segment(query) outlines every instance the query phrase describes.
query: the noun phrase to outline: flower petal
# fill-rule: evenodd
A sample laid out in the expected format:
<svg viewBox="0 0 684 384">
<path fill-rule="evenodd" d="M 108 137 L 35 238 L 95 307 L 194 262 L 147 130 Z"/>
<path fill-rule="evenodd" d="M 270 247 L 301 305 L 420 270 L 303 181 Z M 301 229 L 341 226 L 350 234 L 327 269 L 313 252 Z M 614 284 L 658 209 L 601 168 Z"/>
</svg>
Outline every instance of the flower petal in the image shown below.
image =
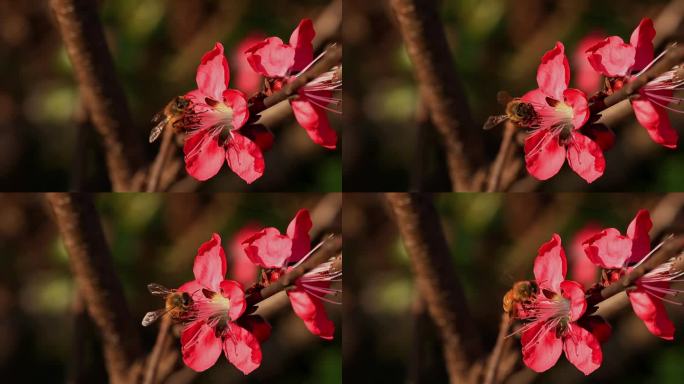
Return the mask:
<svg viewBox="0 0 684 384">
<path fill-rule="evenodd" d="M 312 42 L 315 36 L 314 28 L 311 19 L 303 19 L 292 33 L 289 41 L 290 45 L 295 49 L 294 63 L 292 67 L 292 71 L 300 71 L 306 67 L 313 59 L 313 46 Z"/>
<path fill-rule="evenodd" d="M 636 263 L 642 260 L 650 251 L 650 239 L 649 232 L 653 225 L 648 210 L 642 209 L 637 212 L 635 217 L 630 224 L 627 230 L 627 235 L 632 241 L 631 256 L 628 261 L 630 263 Z"/>
<path fill-rule="evenodd" d="M 321 108 L 316 106 L 300 93 L 299 97 L 292 99 L 291 104 L 297 122 L 304 128 L 311 139 L 317 144 L 329 149 L 335 149 L 337 141 L 337 134 L 330 126 L 328 118 L 325 111 Z"/>
<path fill-rule="evenodd" d="M 656 34 L 652 20 L 649 18 L 643 18 L 638 26 L 633 32 L 630 38 L 630 44 L 635 47 L 635 61 L 632 69 L 635 71 L 640 71 L 648 65 L 654 59 L 654 49 L 653 40 Z"/>
<path fill-rule="evenodd" d="M 254 283 L 258 273 L 258 268 L 247 256 L 244 251 L 243 242 L 259 231 L 259 228 L 254 224 L 249 224 L 242 228 L 236 233 L 233 236 L 230 242 L 230 260 L 229 264 L 230 268 L 230 276 L 235 280 L 239 282 L 245 286 L 249 286 Z"/>
<path fill-rule="evenodd" d="M 192 299 L 196 302 L 201 301 L 205 301 L 209 300 L 200 292 L 205 287 L 195 280 L 184 283 L 177 290 L 182 292 L 186 292 L 191 295 Z"/>
<path fill-rule="evenodd" d="M 226 260 L 224 251 L 221 245 L 221 239 L 219 235 L 214 233 L 211 239 L 201 245 L 195 258 L 193 269 L 194 276 L 198 283 L 206 288 L 215 292 L 219 292 L 219 285 L 224 279 L 226 272 Z"/>
<path fill-rule="evenodd" d="M 288 73 L 290 69 L 294 64 L 295 54 L 295 49 L 289 45 L 283 43 L 281 39 L 277 37 L 269 37 L 261 43 L 255 45 L 251 48 L 247 50 L 247 59 L 253 70 L 266 77 L 285 77 Z"/>
<path fill-rule="evenodd" d="M 245 329 L 232 322 L 228 323 L 228 334 L 224 337 L 223 344 L 223 350 L 226 357 L 230 362 L 244 374 L 247 375 L 259 367 L 262 359 L 262 353 L 259 342 L 255 336 Z"/>
<path fill-rule="evenodd" d="M 301 318 L 309 331 L 313 334 L 328 340 L 332 340 L 334 335 L 334 323 L 328 317 L 321 300 L 310 295 L 300 287 L 286 291 L 293 309 L 296 315 Z"/>
<path fill-rule="evenodd" d="M 282 235 L 276 228 L 270 227 L 262 230 L 245 241 L 245 252 L 248 258 L 254 263 L 265 268 L 281 268 L 285 266 L 291 255 L 292 249 L 292 241 L 288 236 Z"/>
<path fill-rule="evenodd" d="M 636 49 L 632 45 L 625 43 L 619 36 L 611 36 L 591 47 L 587 52 L 587 59 L 594 69 L 599 72 L 608 77 L 623 77 L 628 75 L 634 63 Z"/>
<path fill-rule="evenodd" d="M 662 301 L 648 294 L 644 288 L 637 286 L 637 288 L 627 292 L 634 311 L 637 316 L 641 319 L 652 334 L 666 340 L 673 340 L 675 328 L 668 316 Z"/>
<path fill-rule="evenodd" d="M 224 55 L 224 49 L 221 43 L 217 42 L 214 48 L 204 54 L 197 69 L 196 82 L 200 91 L 205 95 L 216 101 L 220 101 L 223 91 L 227 89 L 229 83 L 230 75 L 228 63 Z"/>
<path fill-rule="evenodd" d="M 222 98 L 226 105 L 232 109 L 232 123 L 233 129 L 238 129 L 246 123 L 249 117 L 248 103 L 245 95 L 240 90 L 228 89 L 222 93 Z"/>
<path fill-rule="evenodd" d="M 186 170 L 191 176 L 200 181 L 204 181 L 213 177 L 218 173 L 222 166 L 225 158 L 225 149 L 218 145 L 218 140 L 205 132 L 200 131 L 187 137 L 184 144 L 184 149 Z"/>
<path fill-rule="evenodd" d="M 263 155 L 260 148 L 253 142 L 244 136 L 240 135 L 239 133 L 233 132 L 231 137 L 226 144 L 227 148 L 225 153 L 228 166 L 241 178 L 249 184 L 260 178 L 263 174 L 265 169 L 265 163 Z"/>
<path fill-rule="evenodd" d="M 524 146 L 525 154 L 526 168 L 530 174 L 539 180 L 546 180 L 556 175 L 563 165 L 566 157 L 566 151 L 564 147 L 560 145 L 558 136 L 547 129 L 540 129 L 526 137 Z"/>
<path fill-rule="evenodd" d="M 580 283 L 569 280 L 565 280 L 560 283 L 560 285 L 562 296 L 570 301 L 570 321 L 575 321 L 583 315 L 587 306 L 584 289 Z"/>
<path fill-rule="evenodd" d="M 569 166 L 581 177 L 590 184 L 603 175 L 605 168 L 605 159 L 602 151 L 599 145 L 587 137 L 575 131 L 572 135 L 572 140 L 567 148 L 567 157 Z"/>
<path fill-rule="evenodd" d="M 567 105 L 571 106 L 573 110 L 573 116 L 572 120 L 574 128 L 578 129 L 584 125 L 588 121 L 590 113 L 589 110 L 587 97 L 583 92 L 577 89 L 566 89 L 563 93 L 563 99 Z"/>
<path fill-rule="evenodd" d="M 202 321 L 196 321 L 184 329 L 181 334 L 182 355 L 184 363 L 193 370 L 200 372 L 212 367 L 216 362 L 221 352 L 221 343 L 220 339 L 216 337 L 213 329 Z"/>
<path fill-rule="evenodd" d="M 230 307 L 228 314 L 230 321 L 234 321 L 240 317 L 244 312 L 246 308 L 245 294 L 242 286 L 239 282 L 232 280 L 223 280 L 220 284 L 220 292 L 222 296 L 230 300 Z"/>
<path fill-rule="evenodd" d="M 561 293 L 560 284 L 565 278 L 567 270 L 567 263 L 565 253 L 561 244 L 561 237 L 557 234 L 553 234 L 551 240 L 544 244 L 539 248 L 537 256 L 534 263 L 534 273 L 536 282 L 539 284 L 540 288 L 552 291 L 552 292 Z"/>
<path fill-rule="evenodd" d="M 523 357 L 523 361 L 527 367 L 537 372 L 543 372 L 549 369 L 555 365 L 561 355 L 563 343 L 556 335 L 555 328 L 549 327 L 545 327 L 545 322 L 539 322 L 523 333 L 521 338 Z"/>
<path fill-rule="evenodd" d="M 639 96 L 631 99 L 631 103 L 638 121 L 647 131 L 653 141 L 668 148 L 676 148 L 678 140 L 678 133 L 672 128 L 669 117 L 666 110 L 648 100 L 642 89 Z"/>
<path fill-rule="evenodd" d="M 587 330 L 574 323 L 570 323 L 569 336 L 564 337 L 563 342 L 563 348 L 567 359 L 576 367 L 586 375 L 588 375 L 600 367 L 602 360 L 602 351 L 599 342 L 593 334 Z"/>
<path fill-rule="evenodd" d="M 308 210 L 304 209 L 300 209 L 293 220 L 289 223 L 287 230 L 287 234 L 292 240 L 292 253 L 289 262 L 297 262 L 311 250 L 309 232 L 312 227 L 312 222 Z"/>
<path fill-rule="evenodd" d="M 270 324 L 262 317 L 258 315 L 246 315 L 237 320 L 237 324 L 242 327 L 246 329 L 257 338 L 257 340 L 261 343 L 269 339 L 271 334 L 272 328 Z"/>
<path fill-rule="evenodd" d="M 592 94 L 598 91 L 601 85 L 601 74 L 594 70 L 592 66 L 586 58 L 586 51 L 598 43 L 604 40 L 605 36 L 601 33 L 597 32 L 592 32 L 581 39 L 572 54 L 573 66 L 575 69 L 574 81 L 577 85 L 577 87 L 586 93 Z"/>
<path fill-rule="evenodd" d="M 561 42 L 557 42 L 554 48 L 546 52 L 542 58 L 537 73 L 537 82 L 541 90 L 548 96 L 556 100 L 563 100 L 563 92 L 568 86 L 570 78 L 570 73 L 568 60 L 564 53 L 564 47 Z"/>
<path fill-rule="evenodd" d="M 621 235 L 617 229 L 613 228 L 608 228 L 593 236 L 584 242 L 584 251 L 588 258 L 595 264 L 602 268 L 609 269 L 623 268 L 631 254 L 632 244 L 632 240 L 625 236 Z"/>
</svg>

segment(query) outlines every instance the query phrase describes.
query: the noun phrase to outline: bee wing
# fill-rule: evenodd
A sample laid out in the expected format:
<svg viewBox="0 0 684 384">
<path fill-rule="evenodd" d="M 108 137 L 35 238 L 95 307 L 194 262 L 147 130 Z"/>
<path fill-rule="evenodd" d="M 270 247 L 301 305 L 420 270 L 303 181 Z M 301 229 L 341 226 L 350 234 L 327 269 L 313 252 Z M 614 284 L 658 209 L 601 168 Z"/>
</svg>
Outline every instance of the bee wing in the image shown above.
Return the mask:
<svg viewBox="0 0 684 384">
<path fill-rule="evenodd" d="M 509 119 L 508 115 L 499 115 L 495 116 L 490 116 L 486 121 L 483 126 L 483 130 L 488 130 L 493 128 L 505 121 Z"/>
<path fill-rule="evenodd" d="M 165 287 L 159 284 L 155 283 L 149 283 L 147 287 L 149 291 L 152 295 L 165 297 L 174 292 L 174 290 Z"/>
<path fill-rule="evenodd" d="M 150 132 L 149 139 L 149 143 L 151 143 L 158 139 L 158 138 L 167 124 L 168 122 L 168 117 L 164 117 L 162 121 L 158 122 L 156 126 L 152 128 Z"/>
<path fill-rule="evenodd" d="M 151 324 L 157 320 L 164 315 L 167 311 L 166 309 L 157 309 L 159 310 L 147 312 L 142 321 L 142 326 L 147 326 Z"/>
</svg>

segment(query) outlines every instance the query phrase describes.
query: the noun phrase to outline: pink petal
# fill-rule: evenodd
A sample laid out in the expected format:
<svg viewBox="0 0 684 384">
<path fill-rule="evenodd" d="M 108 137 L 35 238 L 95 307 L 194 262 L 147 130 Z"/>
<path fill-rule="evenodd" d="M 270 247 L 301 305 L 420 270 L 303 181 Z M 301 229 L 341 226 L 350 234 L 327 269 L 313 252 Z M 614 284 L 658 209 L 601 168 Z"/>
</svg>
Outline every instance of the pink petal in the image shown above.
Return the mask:
<svg viewBox="0 0 684 384">
<path fill-rule="evenodd" d="M 572 140 L 567 146 L 567 157 L 569 166 L 581 177 L 590 184 L 604 174 L 605 167 L 605 159 L 602 151 L 599 145 L 587 137 L 575 131 L 572 135 Z"/>
<path fill-rule="evenodd" d="M 230 56 L 229 54 L 231 66 L 237 67 L 237 73 L 234 77 L 234 83 L 237 88 L 250 95 L 256 93 L 261 89 L 263 82 L 262 77 L 257 73 L 253 71 L 247 59 L 246 51 L 253 46 L 262 42 L 267 37 L 259 32 L 251 33 L 241 40 L 234 48 Z"/>
<path fill-rule="evenodd" d="M 567 268 L 566 256 L 561 244 L 561 239 L 558 234 L 554 234 L 550 240 L 539 248 L 537 256 L 534 263 L 534 271 L 535 279 L 541 288 L 557 293 L 561 292 L 561 282 L 565 279 Z"/>
<path fill-rule="evenodd" d="M 208 300 L 200 291 L 205 288 L 205 287 L 195 280 L 184 283 L 177 290 L 182 292 L 186 292 L 191 295 L 192 298 L 195 302 L 200 301 L 206 301 Z"/>
<path fill-rule="evenodd" d="M 642 209 L 637 212 L 635 217 L 630 224 L 627 230 L 627 236 L 632 239 L 631 258 L 627 261 L 630 263 L 636 263 L 642 260 L 650 251 L 650 239 L 649 232 L 653 226 L 648 210 Z"/>
<path fill-rule="evenodd" d="M 242 243 L 258 232 L 258 227 L 254 224 L 249 224 L 235 233 L 230 243 L 230 277 L 246 286 L 249 286 L 254 283 L 258 272 L 258 268 L 247 256 L 243 247 Z"/>
<path fill-rule="evenodd" d="M 329 149 L 335 149 L 337 141 L 337 134 L 330 126 L 326 113 L 323 109 L 316 106 L 305 97 L 300 94 L 300 96 L 291 100 L 291 105 L 297 122 L 304 128 L 311 139 L 317 144 Z"/>
<path fill-rule="evenodd" d="M 575 129 L 582 127 L 588 120 L 589 116 L 589 112 L 588 101 L 586 95 L 582 91 L 575 89 L 566 89 L 563 93 L 565 103 L 572 107 L 573 111 L 573 125 Z"/>
<path fill-rule="evenodd" d="M 601 74 L 594 70 L 590 63 L 586 60 L 586 51 L 604 39 L 604 35 L 602 33 L 592 32 L 581 39 L 574 51 L 572 55 L 573 62 L 573 66 L 575 69 L 575 82 L 578 88 L 587 93 L 592 94 L 598 91 L 601 85 Z"/>
<path fill-rule="evenodd" d="M 218 140 L 209 136 L 206 132 L 200 131 L 185 137 L 184 149 L 186 170 L 191 176 L 200 181 L 204 181 L 213 177 L 218 173 L 222 166 L 225 158 L 225 149 L 218 145 Z"/>
<path fill-rule="evenodd" d="M 225 153 L 228 166 L 241 178 L 249 184 L 260 178 L 263 174 L 265 169 L 265 162 L 260 148 L 253 142 L 244 136 L 240 135 L 239 133 L 233 132 L 231 137 L 226 144 L 227 148 Z"/>
<path fill-rule="evenodd" d="M 228 334 L 224 337 L 223 344 L 223 350 L 226 357 L 230 362 L 244 374 L 247 375 L 259 367 L 262 359 L 262 353 L 259 342 L 255 336 L 245 329 L 237 325 L 233 321 L 228 324 Z"/>
<path fill-rule="evenodd" d="M 230 308 L 228 314 L 230 321 L 234 321 L 240 317 L 244 312 L 246 308 L 245 294 L 242 286 L 239 282 L 231 280 L 223 280 L 220 284 L 220 292 L 222 296 L 230 300 Z"/>
<path fill-rule="evenodd" d="M 290 68 L 294 65 L 295 53 L 295 49 L 289 45 L 283 43 L 281 39 L 277 37 L 270 37 L 263 42 L 254 46 L 247 50 L 247 59 L 254 71 L 266 77 L 285 77 L 289 72 Z"/>
<path fill-rule="evenodd" d="M 525 153 L 526 168 L 530 174 L 539 180 L 546 180 L 556 175 L 564 163 L 566 156 L 565 148 L 559 144 L 559 139 L 557 135 L 546 129 L 539 129 L 526 138 L 524 147 Z"/>
<path fill-rule="evenodd" d="M 624 267 L 631 254 L 632 242 L 628 237 L 621 235 L 617 229 L 612 228 L 608 228 L 593 236 L 585 242 L 584 249 L 587 256 L 593 263 L 603 268 L 608 269 L 620 268 Z"/>
<path fill-rule="evenodd" d="M 240 91 L 232 89 L 228 89 L 223 92 L 222 97 L 226 105 L 232 109 L 232 123 L 233 129 L 238 129 L 246 123 L 249 117 L 248 103 L 245 95 Z"/>
<path fill-rule="evenodd" d="M 213 329 L 202 321 L 198 321 L 191 324 L 182 331 L 181 335 L 182 355 L 184 363 L 189 367 L 197 372 L 201 372 L 213 366 L 216 362 L 221 352 L 221 343 L 220 339 L 216 337 Z"/>
<path fill-rule="evenodd" d="M 287 230 L 287 234 L 292 240 L 292 254 L 288 262 L 297 262 L 311 250 L 309 232 L 312 227 L 312 222 L 308 210 L 304 209 L 300 209 L 293 220 L 289 223 Z"/>
<path fill-rule="evenodd" d="M 315 36 L 315 33 L 311 19 L 303 19 L 292 33 L 289 41 L 290 45 L 295 48 L 294 64 L 292 67 L 292 71 L 298 72 L 305 68 L 313 59 L 313 47 L 312 42 Z"/>
<path fill-rule="evenodd" d="M 640 71 L 648 65 L 654 59 L 654 49 L 653 40 L 656 34 L 652 20 L 649 18 L 643 18 L 638 26 L 633 32 L 630 38 L 630 44 L 635 47 L 635 62 L 632 69 L 635 71 Z"/>
<path fill-rule="evenodd" d="M 590 259 L 586 255 L 584 251 L 584 242 L 592 236 L 598 233 L 601 229 L 594 223 L 589 223 L 577 232 L 572 238 L 569 256 L 571 271 L 570 275 L 572 279 L 581 283 L 584 287 L 589 288 L 597 281 L 598 273 L 598 269 Z"/>
<path fill-rule="evenodd" d="M 668 148 L 677 148 L 678 135 L 676 131 L 672 128 L 669 117 L 665 109 L 652 103 L 643 92 L 643 89 L 636 98 L 631 99 L 632 106 L 634 110 L 636 117 L 639 122 L 647 131 L 653 141 Z"/>
<path fill-rule="evenodd" d="M 556 100 L 563 100 L 563 92 L 568 86 L 570 78 L 569 64 L 567 58 L 564 53 L 564 47 L 561 42 L 557 42 L 554 48 L 545 53 L 541 60 L 541 64 L 538 68 L 537 75 L 537 82 L 541 90 L 548 96 Z"/>
<path fill-rule="evenodd" d="M 631 45 L 625 43 L 619 36 L 611 36 L 590 48 L 587 52 L 587 58 L 589 62 L 595 70 L 608 77 L 623 77 L 628 75 L 634 63 L 636 49 Z"/>
<path fill-rule="evenodd" d="M 662 301 L 651 296 L 641 286 L 635 289 L 627 292 L 635 313 L 644 323 L 650 332 L 654 335 L 667 340 L 673 340 L 675 328 L 668 316 Z"/>
<path fill-rule="evenodd" d="M 254 263 L 265 268 L 280 268 L 284 267 L 291 255 L 292 249 L 292 241 L 288 236 L 282 235 L 276 228 L 270 227 L 264 229 L 245 241 L 246 245 L 245 252 L 248 258 Z"/>
<path fill-rule="evenodd" d="M 600 367 L 602 360 L 602 352 L 600 344 L 594 335 L 587 330 L 574 323 L 570 323 L 569 335 L 563 338 L 563 348 L 567 359 L 576 367 L 586 375 L 588 375 Z"/>
<path fill-rule="evenodd" d="M 587 306 L 584 289 L 580 283 L 569 280 L 565 280 L 560 283 L 560 285 L 562 296 L 570 301 L 570 320 L 575 321 L 583 315 Z"/>
<path fill-rule="evenodd" d="M 221 43 L 217 42 L 213 49 L 204 54 L 198 67 L 196 77 L 196 82 L 200 91 L 205 95 L 216 101 L 220 101 L 222 93 L 228 87 L 230 76 L 228 63 L 224 55 L 224 49 Z"/>
<path fill-rule="evenodd" d="M 221 239 L 219 235 L 214 233 L 211 239 L 201 245 L 195 258 L 193 269 L 194 276 L 198 283 L 215 292 L 219 291 L 219 285 L 224 279 L 226 272 L 226 260 L 224 251 L 221 245 Z"/>
<path fill-rule="evenodd" d="M 523 333 L 521 338 L 523 357 L 523 361 L 527 367 L 537 372 L 543 372 L 554 366 L 558 360 L 562 351 L 563 343 L 556 335 L 555 328 L 549 327 L 544 327 L 545 323 L 539 322 Z"/>
<path fill-rule="evenodd" d="M 300 287 L 287 291 L 293 309 L 296 315 L 301 318 L 309 331 L 313 334 L 328 340 L 332 340 L 334 335 L 334 323 L 328 317 L 321 300 L 310 295 Z"/>
</svg>

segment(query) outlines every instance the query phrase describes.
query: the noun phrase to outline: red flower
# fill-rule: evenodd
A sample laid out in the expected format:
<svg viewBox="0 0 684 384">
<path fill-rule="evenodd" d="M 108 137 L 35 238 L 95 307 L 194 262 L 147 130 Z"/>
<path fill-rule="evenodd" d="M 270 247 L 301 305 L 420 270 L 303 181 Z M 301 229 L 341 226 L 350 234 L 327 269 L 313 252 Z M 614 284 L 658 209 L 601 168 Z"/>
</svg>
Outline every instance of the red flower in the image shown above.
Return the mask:
<svg viewBox="0 0 684 384">
<path fill-rule="evenodd" d="M 240 128 L 248 121 L 249 113 L 245 96 L 242 92 L 228 88 L 230 75 L 227 61 L 223 53 L 223 46 L 217 42 L 215 47 L 204 55 L 198 68 L 196 78 L 198 89 L 189 92 L 185 97 L 191 100 L 192 109 L 186 121 L 185 129 L 188 130 L 184 147 L 186 170 L 190 175 L 199 180 L 204 181 L 216 175 L 225 161 L 234 172 L 248 183 L 252 183 L 263 174 L 265 166 L 262 150 L 257 144 L 248 138 L 249 133 Z"/>
<path fill-rule="evenodd" d="M 586 51 L 588 61 L 596 71 L 614 80 L 617 89 L 640 74 L 633 72 L 645 71 L 659 58 L 654 59 L 654 47 L 652 41 L 656 33 L 650 18 L 643 18 L 631 36 L 629 44 L 625 43 L 620 37 L 616 36 L 609 37 L 591 47 Z M 671 109 L 666 105 L 672 102 L 680 103 L 681 99 L 673 97 L 673 91 L 681 88 L 682 79 L 677 78 L 674 71 L 668 71 L 639 90 L 639 95 L 630 99 L 637 119 L 647 131 L 653 141 L 669 148 L 677 148 L 678 135 L 671 125 L 666 109 Z"/>
<path fill-rule="evenodd" d="M 312 20 L 303 18 L 292 34 L 287 45 L 279 37 L 270 37 L 246 50 L 247 59 L 253 70 L 271 80 L 273 90 L 277 90 L 284 84 L 296 78 L 298 73 L 302 72 L 314 63 L 312 41 L 315 35 Z M 298 96 L 290 101 L 296 120 L 307 132 L 310 138 L 317 144 L 330 149 L 336 148 L 337 136 L 336 132 L 331 128 L 325 110 L 337 111 L 328 107 L 329 103 L 338 106 L 341 100 L 332 97 L 332 92 L 341 89 L 341 80 L 334 69 L 320 76 L 298 90 Z"/>
<path fill-rule="evenodd" d="M 590 63 L 586 59 L 586 51 L 599 42 L 603 40 L 605 35 L 599 32 L 592 32 L 583 37 L 578 43 L 572 55 L 572 59 L 573 65 L 577 74 L 575 82 L 576 82 L 578 88 L 587 94 L 592 94 L 597 92 L 601 85 L 601 75 L 595 71 Z"/>
<path fill-rule="evenodd" d="M 259 32 L 255 32 L 240 40 L 234 48 L 231 54 L 231 66 L 237 67 L 237 73 L 235 77 L 235 81 L 237 88 L 250 95 L 259 91 L 263 85 L 263 81 L 261 76 L 253 71 L 247 59 L 246 50 L 256 44 L 264 40 L 264 35 Z"/>
<path fill-rule="evenodd" d="M 232 238 L 230 242 L 231 262 L 231 267 L 230 276 L 245 286 L 251 286 L 256 280 L 258 273 L 258 267 L 248 258 L 242 245 L 243 242 L 258 232 L 259 228 L 256 224 L 248 224 L 239 230 Z"/>
<path fill-rule="evenodd" d="M 585 288 L 589 288 L 597 282 L 598 273 L 598 268 L 586 255 L 584 251 L 584 242 L 593 235 L 600 232 L 601 228 L 596 223 L 590 223 L 581 228 L 572 238 L 569 257 L 570 261 L 571 273 L 573 280 L 580 282 Z"/>
<path fill-rule="evenodd" d="M 226 269 L 226 259 L 219 235 L 213 234 L 211 239 L 200 246 L 196 256 L 193 269 L 195 280 L 183 284 L 178 290 L 190 293 L 193 299 L 193 307 L 191 311 L 191 320 L 181 333 L 182 354 L 184 363 L 195 371 L 203 371 L 214 365 L 222 351 L 230 362 L 246 375 L 260 366 L 262 355 L 259 342 L 265 340 L 270 332 L 270 326 L 258 316 L 250 316 L 242 317 L 246 308 L 245 295 L 241 284 L 232 280 L 224 280 Z"/>
<path fill-rule="evenodd" d="M 597 265 L 605 269 L 616 270 L 611 276 L 609 282 L 615 281 L 648 258 L 657 248 L 651 250 L 649 233 L 652 224 L 648 211 L 640 210 L 628 227 L 626 236 L 620 234 L 616 228 L 609 228 L 604 230 L 585 241 L 584 248 L 587 257 Z M 666 340 L 672 340 L 674 335 L 674 325 L 668 317 L 662 301 L 667 301 L 666 296 L 674 296 L 680 291 L 670 288 L 670 282 L 682 276 L 684 272 L 672 271 L 673 258 L 659 267 L 651 271 L 636 281 L 635 287 L 626 290 L 635 313 L 645 324 L 651 333 Z"/>
<path fill-rule="evenodd" d="M 581 326 L 576 322 L 584 315 L 587 305 L 583 288 L 579 283 L 565 279 L 567 267 L 565 254 L 561 245 L 561 237 L 555 233 L 551 240 L 540 247 L 534 265 L 535 280 L 539 287 L 539 292 L 533 300 L 523 304 L 523 309 L 518 314 L 522 320 L 529 322 L 521 328 L 523 360 L 528 367 L 537 372 L 543 372 L 554 366 L 558 360 L 563 350 L 567 359 L 587 376 L 599 367 L 603 359 L 599 341 L 594 334 Z"/>
<path fill-rule="evenodd" d="M 555 47 L 543 56 L 537 74 L 537 81 L 539 88 L 525 94 L 521 99 L 532 105 L 537 115 L 536 127 L 526 140 L 524 145 L 526 165 L 529 173 L 539 180 L 546 180 L 558 173 L 567 158 L 569 165 L 577 174 L 590 183 L 602 175 L 605 168 L 605 160 L 600 146 L 595 142 L 580 132 L 580 128 L 587 122 L 589 115 L 588 102 L 584 93 L 580 90 L 568 88 L 570 77 L 569 65 L 562 43 L 557 42 Z"/>
<path fill-rule="evenodd" d="M 307 259 L 312 253 L 308 231 L 313 227 L 307 210 L 301 209 L 290 223 L 284 236 L 276 228 L 270 227 L 262 230 L 244 242 L 246 254 L 252 262 L 262 267 L 274 271 L 268 275 L 274 276 L 273 280 L 283 273 Z M 327 315 L 322 300 L 330 301 L 323 296 L 337 291 L 330 288 L 330 282 L 340 279 L 342 272 L 334 272 L 330 262 L 326 262 L 295 281 L 293 288 L 286 290 L 295 314 L 302 319 L 310 332 L 325 339 L 332 339 L 334 334 L 334 325 Z"/>
</svg>

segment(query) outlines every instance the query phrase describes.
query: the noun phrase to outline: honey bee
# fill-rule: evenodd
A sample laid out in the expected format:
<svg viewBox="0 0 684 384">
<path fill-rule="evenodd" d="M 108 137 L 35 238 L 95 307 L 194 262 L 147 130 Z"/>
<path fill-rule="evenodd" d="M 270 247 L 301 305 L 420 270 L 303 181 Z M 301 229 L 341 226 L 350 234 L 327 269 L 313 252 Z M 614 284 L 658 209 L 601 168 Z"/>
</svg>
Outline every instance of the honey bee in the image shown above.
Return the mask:
<svg viewBox="0 0 684 384">
<path fill-rule="evenodd" d="M 505 114 L 488 117 L 483 127 L 484 130 L 489 130 L 508 120 L 522 127 L 528 127 L 532 126 L 537 118 L 536 112 L 531 104 L 523 101 L 519 98 L 514 98 L 504 91 L 497 92 L 497 98 L 500 104 L 505 105 Z"/>
<path fill-rule="evenodd" d="M 528 303 L 533 301 L 538 292 L 538 285 L 533 281 L 518 281 L 513 286 L 503 297 L 503 311 L 515 316 L 516 304 Z"/>
<path fill-rule="evenodd" d="M 176 290 L 167 288 L 159 284 L 153 283 L 148 284 L 148 289 L 152 295 L 164 297 L 165 301 L 165 307 L 157 310 L 148 312 L 144 317 L 142 321 L 142 326 L 148 326 L 166 314 L 168 314 L 174 321 L 182 321 L 191 310 L 193 303 L 192 296 L 186 292 Z"/>
<path fill-rule="evenodd" d="M 153 116 L 152 123 L 155 124 L 150 133 L 149 140 L 150 144 L 153 142 L 159 137 L 166 126 L 169 125 L 175 129 L 179 128 L 175 125 L 182 121 L 183 116 L 188 110 L 191 104 L 190 100 L 181 96 L 176 96 L 165 106 L 163 110 L 157 113 Z"/>
</svg>

